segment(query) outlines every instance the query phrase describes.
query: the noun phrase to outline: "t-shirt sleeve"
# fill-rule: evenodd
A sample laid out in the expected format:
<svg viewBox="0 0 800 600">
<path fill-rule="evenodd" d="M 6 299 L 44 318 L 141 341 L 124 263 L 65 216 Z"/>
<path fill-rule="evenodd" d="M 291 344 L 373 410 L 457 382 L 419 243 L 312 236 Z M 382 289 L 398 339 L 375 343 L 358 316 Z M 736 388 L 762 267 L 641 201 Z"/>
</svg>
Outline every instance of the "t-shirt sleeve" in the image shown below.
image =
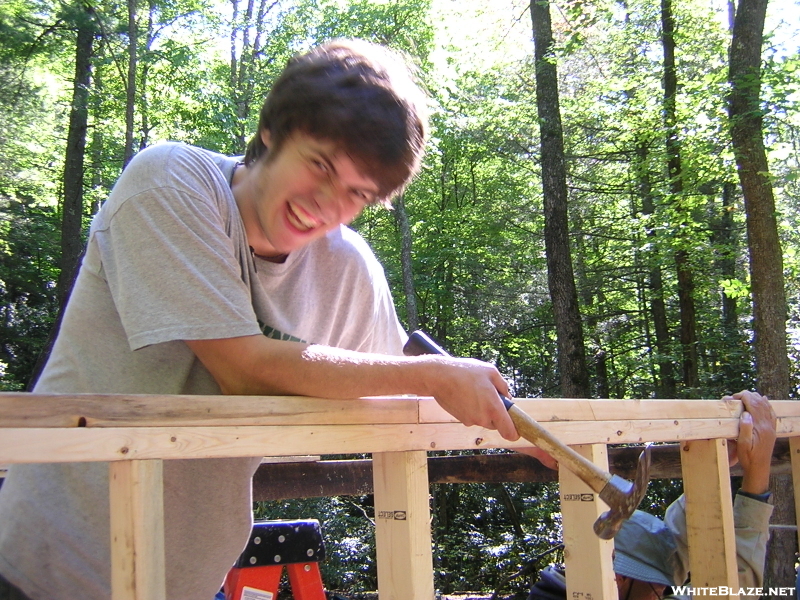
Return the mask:
<svg viewBox="0 0 800 600">
<path fill-rule="evenodd" d="M 375 307 L 373 315 L 373 326 L 367 341 L 369 347 L 367 351 L 399 356 L 403 354 L 403 347 L 409 337 L 398 320 L 390 289 L 381 269 L 379 281 L 375 285 Z"/>
<path fill-rule="evenodd" d="M 374 256 L 370 254 L 370 260 L 367 261 L 371 291 L 372 305 L 371 323 L 367 329 L 363 343 L 359 350 L 366 352 L 400 356 L 403 355 L 403 347 L 408 337 L 398 318 L 390 289 L 383 268 Z"/>
<path fill-rule="evenodd" d="M 176 185 L 155 185 L 116 201 L 111 210 L 92 231 L 90 243 L 96 243 L 101 262 L 102 276 L 106 279 L 132 351 L 153 344 L 174 340 L 227 338 L 261 333 L 252 306 L 249 288 L 242 279 L 241 268 L 216 200 Z"/>
</svg>

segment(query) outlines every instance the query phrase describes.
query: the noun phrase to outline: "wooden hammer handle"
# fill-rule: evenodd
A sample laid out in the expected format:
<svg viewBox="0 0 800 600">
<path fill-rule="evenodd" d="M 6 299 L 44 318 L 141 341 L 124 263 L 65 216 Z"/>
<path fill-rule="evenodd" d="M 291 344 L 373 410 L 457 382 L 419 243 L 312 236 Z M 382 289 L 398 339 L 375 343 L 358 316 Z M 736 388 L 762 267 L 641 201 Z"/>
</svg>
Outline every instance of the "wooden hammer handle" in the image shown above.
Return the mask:
<svg viewBox="0 0 800 600">
<path fill-rule="evenodd" d="M 545 451 L 576 475 L 597 493 L 601 492 L 611 478 L 611 474 L 605 471 L 561 441 L 539 423 L 517 406 L 512 403 L 507 408 L 513 422 L 520 436 Z"/>
<path fill-rule="evenodd" d="M 602 491 L 612 476 L 559 440 L 551 433 L 507 398 L 500 395 L 520 436 L 547 452 L 568 469 L 574 473 L 598 494 Z M 415 331 L 409 336 L 409 340 L 404 347 L 404 354 L 414 356 L 425 354 L 437 354 L 447 356 L 451 356 L 422 331 Z"/>
</svg>

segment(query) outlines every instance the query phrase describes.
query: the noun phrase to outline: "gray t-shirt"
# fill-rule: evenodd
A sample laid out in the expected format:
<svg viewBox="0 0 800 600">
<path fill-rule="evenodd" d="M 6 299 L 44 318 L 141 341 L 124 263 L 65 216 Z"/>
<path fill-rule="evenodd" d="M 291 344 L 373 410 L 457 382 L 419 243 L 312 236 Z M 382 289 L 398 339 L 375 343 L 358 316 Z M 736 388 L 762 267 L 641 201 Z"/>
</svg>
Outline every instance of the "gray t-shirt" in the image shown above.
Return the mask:
<svg viewBox="0 0 800 600">
<path fill-rule="evenodd" d="M 262 333 L 279 339 L 295 339 L 361 351 L 400 354 L 405 337 L 397 319 L 383 270 L 363 239 L 344 226 L 292 254 L 280 265 L 253 257 L 230 186 L 236 160 L 183 144 L 167 143 L 144 150 L 129 164 L 92 224 L 87 249 L 54 349 L 35 391 L 73 393 L 220 394 L 219 386 L 182 340 L 226 338 Z M 109 600 L 110 594 L 108 471 L 106 462 L 12 466 L 0 494 L 0 572 L 34 600 Z M 165 460 L 164 475 L 167 596 L 168 600 L 211 600 L 247 541 L 251 525 L 251 477 L 261 457 L 241 459 Z"/>
</svg>

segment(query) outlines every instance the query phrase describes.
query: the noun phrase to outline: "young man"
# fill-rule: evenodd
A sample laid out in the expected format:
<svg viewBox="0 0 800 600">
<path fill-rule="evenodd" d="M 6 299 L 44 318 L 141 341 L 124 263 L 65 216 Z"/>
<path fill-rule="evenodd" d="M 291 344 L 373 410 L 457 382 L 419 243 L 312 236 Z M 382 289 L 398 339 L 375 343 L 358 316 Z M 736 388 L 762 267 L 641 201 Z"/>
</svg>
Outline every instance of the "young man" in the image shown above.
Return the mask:
<svg viewBox="0 0 800 600">
<path fill-rule="evenodd" d="M 498 371 L 486 363 L 435 356 L 401 357 L 405 335 L 397 320 L 383 271 L 364 241 L 345 226 L 369 204 L 388 202 L 418 171 L 425 139 L 424 99 L 403 62 L 383 48 L 365 43 L 340 41 L 326 44 L 290 61 L 264 102 L 257 131 L 243 162 L 182 144 L 162 144 L 143 151 L 128 166 L 92 225 L 87 250 L 53 353 L 34 391 L 71 393 L 234 394 L 283 394 L 344 398 L 389 394 L 430 395 L 462 422 L 497 429 L 507 440 L 519 437 L 497 394 L 509 391 Z M 11 469 L 0 495 L 0 596 L 38 600 L 107 600 L 110 596 L 108 468 L 104 463 L 23 465 Z M 165 461 L 164 476 L 167 596 L 170 600 L 211 600 L 247 540 L 251 524 L 250 480 L 261 457 L 249 459 Z"/>
<path fill-rule="evenodd" d="M 729 441 L 729 461 L 731 466 L 740 461 L 744 472 L 741 486 L 734 501 L 734 519 L 739 583 L 740 587 L 762 587 L 769 521 L 773 508 L 768 502 L 770 494 L 768 490 L 771 460 L 776 438 L 776 416 L 767 399 L 756 393 L 744 391 L 732 396 L 742 401 L 745 409 L 740 418 L 739 436 L 736 441 Z M 682 495 L 668 507 L 663 521 L 638 509 L 623 526 L 615 538 L 614 568 L 620 600 L 658 600 L 664 598 L 670 587 L 684 584 L 689 576 L 688 539 L 685 510 L 685 496 Z M 550 566 L 540 572 L 540 577 L 533 586 L 527 600 L 559 600 L 566 597 L 566 581 L 563 569 Z"/>
</svg>

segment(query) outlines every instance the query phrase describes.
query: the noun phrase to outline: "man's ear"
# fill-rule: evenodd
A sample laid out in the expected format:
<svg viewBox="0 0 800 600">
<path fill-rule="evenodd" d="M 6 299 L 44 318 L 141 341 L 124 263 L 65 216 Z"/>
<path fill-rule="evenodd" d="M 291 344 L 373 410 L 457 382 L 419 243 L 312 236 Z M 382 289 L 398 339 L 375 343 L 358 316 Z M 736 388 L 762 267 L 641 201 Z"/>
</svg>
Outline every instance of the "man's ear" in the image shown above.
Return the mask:
<svg viewBox="0 0 800 600">
<path fill-rule="evenodd" d="M 262 129 L 260 133 L 260 136 L 261 140 L 265 146 L 269 149 L 271 140 L 271 135 L 269 130 L 267 129 Z"/>
</svg>

